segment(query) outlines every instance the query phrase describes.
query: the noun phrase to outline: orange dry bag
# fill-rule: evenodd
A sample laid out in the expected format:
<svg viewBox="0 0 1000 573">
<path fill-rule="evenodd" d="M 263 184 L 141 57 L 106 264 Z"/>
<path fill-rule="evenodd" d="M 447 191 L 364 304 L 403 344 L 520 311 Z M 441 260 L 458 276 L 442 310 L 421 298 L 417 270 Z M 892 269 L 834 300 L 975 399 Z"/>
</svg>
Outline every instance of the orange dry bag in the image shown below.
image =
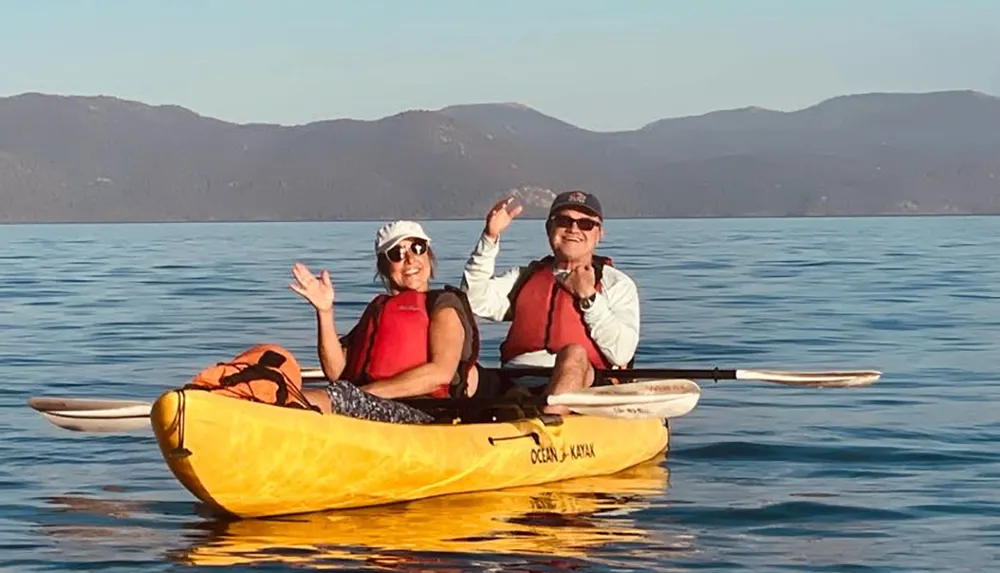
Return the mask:
<svg viewBox="0 0 1000 573">
<path fill-rule="evenodd" d="M 311 405 L 303 394 L 300 366 L 291 352 L 276 344 L 258 344 L 238 355 L 230 362 L 219 363 L 214 366 L 206 368 L 195 375 L 185 389 L 202 389 L 214 393 L 255 402 L 287 407 L 320 411 L 318 407 Z"/>
</svg>

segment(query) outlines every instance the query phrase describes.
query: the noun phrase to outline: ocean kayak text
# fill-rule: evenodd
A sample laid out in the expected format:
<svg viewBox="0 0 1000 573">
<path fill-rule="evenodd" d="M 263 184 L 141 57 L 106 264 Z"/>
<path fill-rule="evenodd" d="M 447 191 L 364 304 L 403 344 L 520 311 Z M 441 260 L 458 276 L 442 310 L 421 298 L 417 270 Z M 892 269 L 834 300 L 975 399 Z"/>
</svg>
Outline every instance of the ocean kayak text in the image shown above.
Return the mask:
<svg viewBox="0 0 1000 573">
<path fill-rule="evenodd" d="M 572 444 L 567 448 L 560 451 L 553 447 L 544 447 L 532 449 L 530 453 L 531 464 L 562 463 L 568 459 L 575 460 L 585 458 L 595 458 L 594 444 L 590 443 Z"/>
</svg>

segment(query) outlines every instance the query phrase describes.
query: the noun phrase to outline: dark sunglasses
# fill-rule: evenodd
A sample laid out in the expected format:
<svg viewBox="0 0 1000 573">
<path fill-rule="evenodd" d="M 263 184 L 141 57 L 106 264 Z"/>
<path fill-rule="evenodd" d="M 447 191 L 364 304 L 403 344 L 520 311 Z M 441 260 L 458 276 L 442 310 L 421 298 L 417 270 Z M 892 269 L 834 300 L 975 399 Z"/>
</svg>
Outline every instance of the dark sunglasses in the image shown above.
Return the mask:
<svg viewBox="0 0 1000 573">
<path fill-rule="evenodd" d="M 582 231 L 590 231 L 599 226 L 601 223 L 592 219 L 584 218 L 573 218 L 566 215 L 556 215 L 550 219 L 551 223 L 556 227 L 569 229 L 575 224 Z"/>
<path fill-rule="evenodd" d="M 402 261 L 404 257 L 404 253 L 407 248 L 400 244 L 388 249 L 384 254 L 390 262 L 398 263 Z M 408 250 L 415 255 L 421 255 L 427 252 L 428 246 L 427 241 L 420 239 L 415 239 L 408 245 Z"/>
</svg>

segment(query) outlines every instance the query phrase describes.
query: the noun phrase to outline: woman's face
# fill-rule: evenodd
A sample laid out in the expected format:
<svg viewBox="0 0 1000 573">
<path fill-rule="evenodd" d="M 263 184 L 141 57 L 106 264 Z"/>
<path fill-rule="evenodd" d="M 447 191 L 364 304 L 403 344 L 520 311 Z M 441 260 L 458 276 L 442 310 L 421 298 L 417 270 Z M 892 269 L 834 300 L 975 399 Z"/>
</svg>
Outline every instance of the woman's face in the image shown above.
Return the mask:
<svg viewBox="0 0 1000 573">
<path fill-rule="evenodd" d="M 429 281 L 431 277 L 431 262 L 428 253 L 428 245 L 425 240 L 417 238 L 406 238 L 384 253 L 389 262 L 388 271 L 388 277 L 395 291 L 408 290 L 425 291 L 429 290 Z"/>
</svg>

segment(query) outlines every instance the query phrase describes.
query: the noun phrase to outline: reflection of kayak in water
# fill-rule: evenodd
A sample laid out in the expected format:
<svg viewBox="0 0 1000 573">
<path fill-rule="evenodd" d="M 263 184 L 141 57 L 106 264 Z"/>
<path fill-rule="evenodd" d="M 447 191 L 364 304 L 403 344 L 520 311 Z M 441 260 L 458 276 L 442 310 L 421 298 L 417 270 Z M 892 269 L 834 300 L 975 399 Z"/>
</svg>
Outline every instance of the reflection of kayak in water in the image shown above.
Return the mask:
<svg viewBox="0 0 1000 573">
<path fill-rule="evenodd" d="M 669 431 L 664 421 L 656 419 L 628 419 L 575 415 L 548 422 L 535 418 L 486 423 L 409 425 L 375 422 L 260 404 L 199 391 L 169 391 L 156 400 L 150 418 L 162 455 L 178 480 L 199 499 L 214 508 L 245 518 L 379 505 L 444 495 L 542 484 L 566 479 L 613 474 L 649 459 L 667 448 Z"/>
<path fill-rule="evenodd" d="M 305 564 L 329 563 L 333 560 L 373 560 L 393 551 L 480 554 L 527 554 L 583 558 L 589 550 L 609 543 L 643 542 L 647 535 L 628 514 L 649 506 L 652 499 L 668 487 L 668 475 L 660 457 L 614 475 L 569 480 L 544 485 L 440 497 L 393 505 L 272 518 L 209 522 L 202 526 L 212 531 L 208 539 L 175 557 L 195 565 L 227 565 L 275 562 Z"/>
</svg>

